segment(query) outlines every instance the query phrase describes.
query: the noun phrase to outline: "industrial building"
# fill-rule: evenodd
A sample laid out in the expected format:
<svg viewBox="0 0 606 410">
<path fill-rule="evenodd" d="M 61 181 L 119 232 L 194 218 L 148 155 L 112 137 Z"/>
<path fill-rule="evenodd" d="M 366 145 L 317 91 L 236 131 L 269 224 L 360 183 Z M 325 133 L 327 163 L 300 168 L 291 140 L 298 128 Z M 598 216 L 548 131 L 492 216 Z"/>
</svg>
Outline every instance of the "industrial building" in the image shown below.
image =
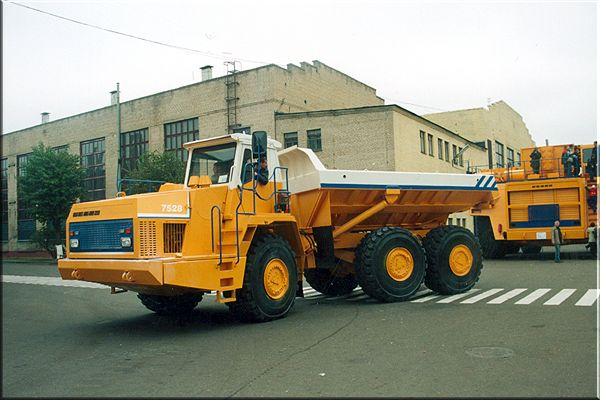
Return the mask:
<svg viewBox="0 0 606 410">
<path fill-rule="evenodd" d="M 25 204 L 19 202 L 17 178 L 34 146 L 40 142 L 79 155 L 86 170 L 87 201 L 115 196 L 117 191 L 118 155 L 126 169 L 133 166 L 142 153 L 150 151 L 172 151 L 183 158 L 182 143 L 189 141 L 234 132 L 267 131 L 286 146 L 297 145 L 313 149 L 328 168 L 339 168 L 431 172 L 466 172 L 474 167 L 518 161 L 520 148 L 534 144 L 521 116 L 502 101 L 483 108 L 420 116 L 397 105 L 386 105 L 373 88 L 318 61 L 283 68 L 272 64 L 245 71 L 236 71 L 232 65 L 225 76 L 213 78 L 210 65 L 201 68 L 201 81 L 178 88 L 120 103 L 120 138 L 118 134 L 116 104 L 50 122 L 44 112 L 42 124 L 2 135 L 2 251 L 35 251 L 35 246 L 29 239 L 36 226 Z M 465 215 L 453 215 L 453 222 L 470 227 Z"/>
</svg>

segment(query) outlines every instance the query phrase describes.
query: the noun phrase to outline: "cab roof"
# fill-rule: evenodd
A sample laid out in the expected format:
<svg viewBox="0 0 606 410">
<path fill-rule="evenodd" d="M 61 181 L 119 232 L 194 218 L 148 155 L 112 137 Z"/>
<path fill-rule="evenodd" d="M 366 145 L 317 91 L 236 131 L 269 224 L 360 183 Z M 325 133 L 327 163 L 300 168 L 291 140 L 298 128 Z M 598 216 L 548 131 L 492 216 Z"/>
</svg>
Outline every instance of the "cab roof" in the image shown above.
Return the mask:
<svg viewBox="0 0 606 410">
<path fill-rule="evenodd" d="M 220 145 L 233 142 L 241 142 L 245 145 L 252 145 L 252 136 L 247 134 L 241 133 L 234 133 L 225 135 L 208 138 L 189 142 L 183 144 L 183 147 L 187 150 L 202 147 L 207 147 Z M 268 136 L 268 148 L 279 149 L 283 146 L 279 141 L 275 140 Z"/>
</svg>

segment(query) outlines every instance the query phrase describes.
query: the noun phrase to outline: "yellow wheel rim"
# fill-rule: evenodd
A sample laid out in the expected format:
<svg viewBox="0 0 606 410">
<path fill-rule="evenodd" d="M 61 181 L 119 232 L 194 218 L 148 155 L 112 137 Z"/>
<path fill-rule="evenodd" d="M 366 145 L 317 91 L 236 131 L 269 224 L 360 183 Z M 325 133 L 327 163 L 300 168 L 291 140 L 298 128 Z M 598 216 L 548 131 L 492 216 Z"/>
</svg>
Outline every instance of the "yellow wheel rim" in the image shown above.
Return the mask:
<svg viewBox="0 0 606 410">
<path fill-rule="evenodd" d="M 396 247 L 389 252 L 386 258 L 386 267 L 388 275 L 393 279 L 397 281 L 404 281 L 410 277 L 414 268 L 414 260 L 412 254 L 408 249 L 401 247 Z"/>
<path fill-rule="evenodd" d="M 289 278 L 288 269 L 285 263 L 281 260 L 276 258 L 269 261 L 264 270 L 264 287 L 267 294 L 271 299 L 277 300 L 282 298 L 287 292 L 289 285 Z"/>
<path fill-rule="evenodd" d="M 451 250 L 449 258 L 449 265 L 453 273 L 457 276 L 464 276 L 468 274 L 473 264 L 473 255 L 470 249 L 465 245 L 461 244 L 456 246 Z"/>
</svg>

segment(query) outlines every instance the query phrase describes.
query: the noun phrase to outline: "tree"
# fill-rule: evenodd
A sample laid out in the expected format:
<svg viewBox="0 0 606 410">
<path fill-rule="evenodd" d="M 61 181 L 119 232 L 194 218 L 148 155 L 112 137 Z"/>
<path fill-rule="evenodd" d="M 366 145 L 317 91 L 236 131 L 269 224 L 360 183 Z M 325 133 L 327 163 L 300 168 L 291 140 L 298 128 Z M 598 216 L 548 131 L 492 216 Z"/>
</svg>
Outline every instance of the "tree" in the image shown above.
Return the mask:
<svg viewBox="0 0 606 410">
<path fill-rule="evenodd" d="M 56 251 L 55 245 L 64 244 L 65 234 L 65 222 L 73 203 L 85 194 L 84 183 L 85 171 L 81 168 L 79 156 L 70 154 L 66 151 L 53 149 L 40 143 L 33 150 L 24 168 L 24 175 L 18 178 L 19 194 L 19 200 L 25 202 L 33 216 L 42 226 L 31 238 L 54 257 Z"/>
<path fill-rule="evenodd" d="M 185 165 L 173 152 L 166 152 L 160 153 L 156 151 L 146 153 L 139 158 L 134 169 L 126 172 L 127 179 L 160 181 L 165 182 L 182 183 L 185 172 Z M 151 184 L 145 183 L 141 183 L 129 182 L 129 193 L 139 193 L 148 191 Z"/>
</svg>

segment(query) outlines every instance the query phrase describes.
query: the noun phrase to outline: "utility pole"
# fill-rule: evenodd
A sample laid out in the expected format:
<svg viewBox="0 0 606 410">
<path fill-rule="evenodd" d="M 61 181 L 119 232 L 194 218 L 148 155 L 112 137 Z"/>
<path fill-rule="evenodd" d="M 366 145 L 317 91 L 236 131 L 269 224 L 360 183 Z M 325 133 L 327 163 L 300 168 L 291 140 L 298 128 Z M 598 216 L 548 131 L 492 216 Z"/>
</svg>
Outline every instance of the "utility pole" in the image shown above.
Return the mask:
<svg viewBox="0 0 606 410">
<path fill-rule="evenodd" d="M 116 178 L 117 186 L 117 192 L 121 191 L 121 150 L 120 146 L 121 132 L 121 117 L 120 94 L 119 81 L 116 85 L 116 90 L 111 92 L 112 98 L 116 105 L 116 130 L 118 150 L 117 173 L 117 180 Z"/>
</svg>

